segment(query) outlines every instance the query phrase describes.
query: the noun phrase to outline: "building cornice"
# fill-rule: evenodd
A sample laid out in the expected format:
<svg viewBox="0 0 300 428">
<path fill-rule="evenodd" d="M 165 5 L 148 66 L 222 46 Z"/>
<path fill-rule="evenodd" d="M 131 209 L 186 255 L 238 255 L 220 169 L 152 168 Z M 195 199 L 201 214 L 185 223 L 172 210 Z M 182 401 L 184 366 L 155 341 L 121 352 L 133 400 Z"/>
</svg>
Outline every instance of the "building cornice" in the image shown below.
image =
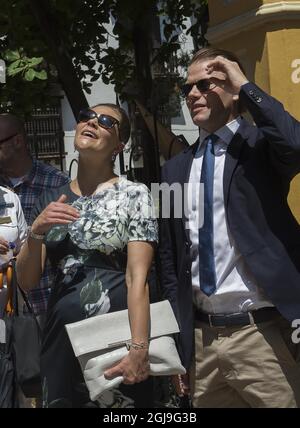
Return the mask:
<svg viewBox="0 0 300 428">
<path fill-rule="evenodd" d="M 245 31 L 250 31 L 257 27 L 267 23 L 286 20 L 300 20 L 300 1 L 281 1 L 276 3 L 266 4 L 261 6 L 257 9 L 252 10 L 246 13 L 228 20 L 222 23 L 209 28 L 206 37 L 209 43 L 214 44 L 232 37 Z"/>
</svg>

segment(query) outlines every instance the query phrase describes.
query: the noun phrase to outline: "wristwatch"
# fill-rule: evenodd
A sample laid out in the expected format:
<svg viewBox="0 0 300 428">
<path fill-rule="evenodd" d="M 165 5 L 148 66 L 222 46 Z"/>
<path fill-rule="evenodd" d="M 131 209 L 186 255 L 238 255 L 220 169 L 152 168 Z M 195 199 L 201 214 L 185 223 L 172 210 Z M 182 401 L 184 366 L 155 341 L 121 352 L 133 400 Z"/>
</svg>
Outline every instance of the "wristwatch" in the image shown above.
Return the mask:
<svg viewBox="0 0 300 428">
<path fill-rule="evenodd" d="M 33 232 L 32 233 L 31 226 L 29 226 L 28 229 L 28 236 L 36 240 L 43 240 L 45 236 L 44 234 L 37 234 Z"/>
</svg>

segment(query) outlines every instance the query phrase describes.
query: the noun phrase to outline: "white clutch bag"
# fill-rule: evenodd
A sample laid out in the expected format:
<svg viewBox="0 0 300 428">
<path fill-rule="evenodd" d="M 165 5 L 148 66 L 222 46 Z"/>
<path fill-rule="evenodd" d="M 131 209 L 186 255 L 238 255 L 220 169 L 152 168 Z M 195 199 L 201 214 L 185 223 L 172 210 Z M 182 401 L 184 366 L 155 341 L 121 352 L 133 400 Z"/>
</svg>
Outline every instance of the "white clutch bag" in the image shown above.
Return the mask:
<svg viewBox="0 0 300 428">
<path fill-rule="evenodd" d="M 124 310 L 96 316 L 74 323 L 65 326 L 75 354 L 79 361 L 81 366 L 86 384 L 89 391 L 91 400 L 94 401 L 106 390 L 116 387 L 123 381 L 123 377 L 118 377 L 112 380 L 106 380 L 104 377 L 104 371 L 114 365 L 129 353 L 125 344 L 131 339 L 131 334 L 128 316 L 128 310 Z M 185 374 L 186 370 L 181 363 L 172 334 L 179 332 L 179 328 L 169 301 L 165 300 L 150 305 L 150 337 L 149 348 L 150 374 L 154 376 L 160 376 L 180 374 Z"/>
</svg>

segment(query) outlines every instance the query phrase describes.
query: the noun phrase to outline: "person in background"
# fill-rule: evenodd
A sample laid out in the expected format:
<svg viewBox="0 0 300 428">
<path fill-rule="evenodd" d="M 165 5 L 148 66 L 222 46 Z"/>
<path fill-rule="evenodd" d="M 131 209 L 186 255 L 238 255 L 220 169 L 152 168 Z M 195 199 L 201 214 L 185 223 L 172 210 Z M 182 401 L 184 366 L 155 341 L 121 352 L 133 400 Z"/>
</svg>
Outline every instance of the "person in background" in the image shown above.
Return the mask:
<svg viewBox="0 0 300 428">
<path fill-rule="evenodd" d="M 31 216 L 36 203 L 42 193 L 52 188 L 55 188 L 69 182 L 69 178 L 54 167 L 32 158 L 28 146 L 23 122 L 17 117 L 11 114 L 0 114 L 0 185 L 12 189 L 19 196 L 27 224 L 30 225 L 32 221 Z M 48 263 L 40 282 L 39 286 L 29 294 L 29 299 L 42 327 L 46 311 L 48 298 L 50 293 L 50 286 L 51 278 L 54 274 Z"/>
<path fill-rule="evenodd" d="M 300 170 L 300 123 L 283 109 L 283 105 L 247 79 L 237 58 L 230 52 L 212 48 L 204 48 L 196 53 L 190 64 L 183 92 L 194 123 L 200 130 L 200 135 L 195 144 L 164 164 L 162 172 L 162 181 L 170 185 L 190 183 L 188 187 L 199 191 L 190 191 L 184 200 L 188 202 L 182 218 L 175 218 L 173 204 L 170 218 L 162 218 L 160 251 L 162 267 L 162 283 L 164 296 L 170 300 L 179 320 L 180 330 L 179 348 L 185 367 L 189 370 L 194 407 L 298 407 L 300 403 L 299 345 L 292 342 L 291 322 L 300 317 L 300 228 L 287 203 L 290 181 Z M 256 126 L 246 121 L 241 115 L 244 106 L 251 114 Z M 203 192 L 196 185 L 202 183 Z"/>
<path fill-rule="evenodd" d="M 150 193 L 145 185 L 131 182 L 114 174 L 114 160 L 129 139 L 130 125 L 126 112 L 113 104 L 100 104 L 80 113 L 75 136 L 75 147 L 79 153 L 78 175 L 71 183 L 44 193 L 34 212 L 36 216 L 27 240 L 18 258 L 17 269 L 20 285 L 26 292 L 39 283 L 47 254 L 57 271 L 49 302 L 41 355 L 41 372 L 43 384 L 44 407 L 151 407 L 152 395 L 151 379 L 146 380 L 149 374 L 148 345 L 149 319 L 149 295 L 148 276 L 157 239 L 157 226 Z M 104 373 L 108 380 L 123 375 L 124 384 L 107 392 L 95 403 L 90 402 L 79 363 L 74 354 L 64 325 L 96 315 L 121 310 L 128 307 L 132 338 L 129 354 L 118 364 Z"/>
<path fill-rule="evenodd" d="M 27 236 L 27 225 L 21 206 L 18 196 L 8 189 L 0 186 L 0 318 L 2 318 L 7 302 L 7 279 L 10 260 L 18 254 L 22 245 L 25 241 Z"/>
</svg>

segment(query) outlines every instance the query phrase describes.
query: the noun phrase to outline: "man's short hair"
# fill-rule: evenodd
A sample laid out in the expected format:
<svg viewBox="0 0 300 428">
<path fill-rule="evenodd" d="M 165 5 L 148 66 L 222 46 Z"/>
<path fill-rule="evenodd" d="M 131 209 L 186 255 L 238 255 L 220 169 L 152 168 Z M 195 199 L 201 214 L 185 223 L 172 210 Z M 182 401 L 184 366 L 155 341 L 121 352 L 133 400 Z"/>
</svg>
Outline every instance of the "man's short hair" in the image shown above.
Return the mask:
<svg viewBox="0 0 300 428">
<path fill-rule="evenodd" d="M 241 62 L 237 56 L 232 52 L 222 49 L 211 47 L 205 47 L 207 48 L 202 48 L 195 53 L 191 60 L 190 65 L 195 62 L 199 62 L 204 60 L 213 59 L 217 57 L 218 56 L 222 56 L 227 59 L 234 62 L 237 62 L 239 66 L 245 75 L 245 70 Z"/>
<path fill-rule="evenodd" d="M 0 116 L 0 121 L 4 121 L 9 129 L 20 134 L 25 138 L 26 134 L 25 130 L 24 123 L 20 118 L 10 113 L 1 113 Z"/>
<path fill-rule="evenodd" d="M 232 52 L 222 49 L 211 47 L 205 47 L 207 48 L 202 48 L 195 53 L 191 60 L 189 65 L 193 65 L 191 64 L 202 61 L 216 58 L 218 56 L 222 56 L 230 61 L 237 62 L 240 68 L 245 75 L 246 75 L 245 69 L 244 69 L 243 65 L 237 56 Z M 238 110 L 240 114 L 246 110 L 241 101 L 239 99 L 238 104 Z"/>
<path fill-rule="evenodd" d="M 120 139 L 122 143 L 126 144 L 128 141 L 130 136 L 131 128 L 130 122 L 127 114 L 124 109 L 115 104 L 111 103 L 101 103 L 91 107 L 92 109 L 96 107 L 108 107 L 114 110 L 120 114 L 121 115 L 120 128 L 119 126 L 120 135 Z"/>
</svg>

